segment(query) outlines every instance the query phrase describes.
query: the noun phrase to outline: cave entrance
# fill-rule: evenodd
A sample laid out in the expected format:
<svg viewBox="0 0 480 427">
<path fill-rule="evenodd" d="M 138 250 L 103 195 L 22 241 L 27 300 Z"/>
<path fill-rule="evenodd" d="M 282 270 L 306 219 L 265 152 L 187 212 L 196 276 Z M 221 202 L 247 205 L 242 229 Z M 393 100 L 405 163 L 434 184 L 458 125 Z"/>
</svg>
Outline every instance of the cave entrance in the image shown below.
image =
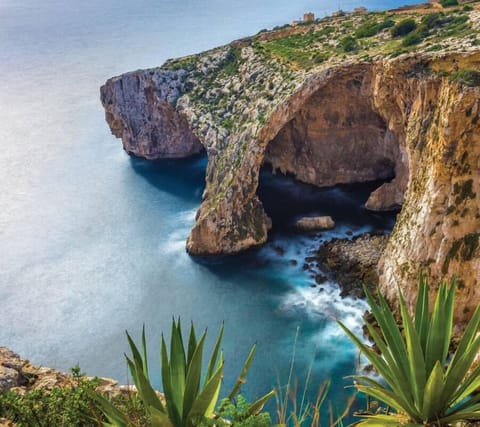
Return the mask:
<svg viewBox="0 0 480 427">
<path fill-rule="evenodd" d="M 381 180 L 371 181 L 365 183 L 343 184 L 320 188 L 313 185 L 300 182 L 291 175 L 273 174 L 271 165 L 265 165 L 260 171 L 257 194 L 262 202 L 265 211 L 272 220 L 271 238 L 278 234 L 290 233 L 297 234 L 295 227 L 295 221 L 303 217 L 318 216 L 331 216 L 335 222 L 335 229 L 328 233 L 336 236 L 351 235 L 366 232 L 390 232 L 394 225 L 397 211 L 384 211 L 380 212 L 370 211 L 364 208 L 365 202 L 371 193 L 385 182 Z"/>
<path fill-rule="evenodd" d="M 363 207 L 372 192 L 395 177 L 396 166 L 399 158 L 399 145 L 395 136 L 388 128 L 384 120 L 375 110 L 373 103 L 371 73 L 360 69 L 357 74 L 341 76 L 314 92 L 279 131 L 266 147 L 258 194 L 275 227 L 290 221 L 296 216 L 331 215 L 335 221 L 345 222 L 347 215 L 354 226 L 362 227 L 362 222 L 375 226 L 376 217 L 379 228 L 388 229 L 393 227 L 392 216 L 366 212 Z M 291 178 L 274 183 L 274 178 L 268 175 L 268 170 Z M 398 210 L 399 205 L 383 206 L 376 204 L 375 210 Z M 295 185 L 293 179 L 310 186 Z M 276 194 L 277 202 L 272 199 L 271 194 Z M 284 214 L 279 213 L 284 208 Z"/>
</svg>

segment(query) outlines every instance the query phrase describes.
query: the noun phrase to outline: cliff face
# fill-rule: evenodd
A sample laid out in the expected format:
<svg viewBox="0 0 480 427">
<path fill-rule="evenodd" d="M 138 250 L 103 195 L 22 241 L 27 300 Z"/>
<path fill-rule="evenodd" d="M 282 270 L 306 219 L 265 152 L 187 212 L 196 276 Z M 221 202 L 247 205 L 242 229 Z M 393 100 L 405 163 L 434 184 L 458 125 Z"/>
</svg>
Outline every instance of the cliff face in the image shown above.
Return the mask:
<svg viewBox="0 0 480 427">
<path fill-rule="evenodd" d="M 101 91 L 101 100 L 105 110 L 105 117 L 110 126 L 112 134 L 122 139 L 124 148 L 129 154 L 150 159 L 186 157 L 201 151 L 203 146 L 191 130 L 187 120 L 183 115 L 176 112 L 171 103 L 183 90 L 181 82 L 183 71 L 150 71 L 146 70 L 124 74 L 121 78 L 112 79 Z"/>
<path fill-rule="evenodd" d="M 409 166 L 408 185 L 402 209 L 380 264 L 380 287 L 393 301 L 396 296 L 396 285 L 406 283 L 415 284 L 419 270 L 425 271 L 433 280 L 433 285 L 443 278 L 458 277 L 457 307 L 456 320 L 461 321 L 469 317 L 480 301 L 480 252 L 479 248 L 480 228 L 480 131 L 479 114 L 480 88 L 460 85 L 445 78 L 432 78 L 400 80 L 399 75 L 400 70 L 391 64 L 383 64 L 379 69 L 380 74 L 375 86 L 375 97 L 378 110 L 386 117 L 390 127 L 402 129 Z M 469 55 L 452 55 L 437 59 L 428 64 L 431 69 L 440 72 L 450 72 L 453 68 L 467 66 L 478 69 L 480 65 L 480 53 Z M 416 288 L 406 287 L 405 292 L 407 301 L 412 305 L 416 295 Z"/>
<path fill-rule="evenodd" d="M 263 34 L 197 55 L 167 62 L 163 67 L 126 74 L 109 80 L 101 89 L 101 97 L 112 132 L 123 140 L 124 148 L 130 153 L 147 158 L 182 157 L 205 148 L 208 158 L 205 193 L 186 247 L 189 252 L 198 255 L 234 253 L 265 242 L 271 224 L 256 193 L 260 168 L 264 162 L 283 172 L 291 173 L 299 180 L 319 186 L 393 178 L 370 195 L 365 207 L 375 210 L 390 209 L 404 204 L 380 264 L 380 284 L 391 300 L 395 298 L 396 283 L 415 284 L 419 269 L 428 270 L 433 277 L 448 277 L 455 273 L 462 278 L 458 293 L 463 305 L 456 318 L 461 321 L 480 300 L 476 285 L 480 281 L 479 248 L 480 216 L 478 199 L 480 180 L 479 86 L 474 71 L 480 68 L 480 49 L 470 40 L 445 39 L 442 32 L 449 28 L 446 20 L 431 35 L 442 38 L 445 44 L 442 52 L 412 52 L 399 56 L 385 52 L 367 60 L 358 49 L 348 57 L 338 54 L 333 35 L 343 30 L 344 17 L 315 27 Z M 307 42 L 324 49 L 304 56 Z M 405 286 L 406 299 L 412 303 L 417 289 Z M 478 11 L 473 11 L 466 19 L 472 19 L 472 28 L 477 25 Z M 388 37 L 384 31 L 376 40 L 380 47 Z M 364 18 L 352 17 L 353 25 L 363 25 Z M 294 61 L 290 57 L 293 48 L 298 48 Z"/>
</svg>

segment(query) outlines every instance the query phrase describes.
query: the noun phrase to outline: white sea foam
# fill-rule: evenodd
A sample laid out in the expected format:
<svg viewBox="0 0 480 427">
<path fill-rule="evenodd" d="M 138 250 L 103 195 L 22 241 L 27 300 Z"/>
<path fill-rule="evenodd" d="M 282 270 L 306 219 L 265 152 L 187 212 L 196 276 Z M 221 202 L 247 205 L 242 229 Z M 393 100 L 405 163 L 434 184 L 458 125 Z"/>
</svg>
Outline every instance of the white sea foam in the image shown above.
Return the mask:
<svg viewBox="0 0 480 427">
<path fill-rule="evenodd" d="M 164 240 L 162 240 L 158 248 L 161 253 L 173 253 L 177 252 L 183 254 L 185 253 L 185 241 L 194 222 L 196 213 L 196 209 L 191 209 L 175 214 L 175 228 L 168 234 Z"/>
</svg>

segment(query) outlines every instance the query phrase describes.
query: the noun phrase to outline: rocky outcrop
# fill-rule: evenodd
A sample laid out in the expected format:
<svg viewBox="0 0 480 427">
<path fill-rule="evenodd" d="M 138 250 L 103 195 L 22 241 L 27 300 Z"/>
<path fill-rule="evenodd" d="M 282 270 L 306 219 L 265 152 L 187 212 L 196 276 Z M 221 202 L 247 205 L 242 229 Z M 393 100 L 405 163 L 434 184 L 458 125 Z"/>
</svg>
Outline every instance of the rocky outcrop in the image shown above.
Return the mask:
<svg viewBox="0 0 480 427">
<path fill-rule="evenodd" d="M 208 157 L 205 189 L 194 227 L 187 242 L 187 250 L 196 256 L 235 253 L 265 242 L 271 223 L 256 193 L 260 166 L 269 162 L 275 170 L 294 175 L 299 180 L 319 186 L 383 179 L 391 179 L 372 193 L 366 203 L 367 209 L 384 210 L 403 207 L 380 264 L 380 286 L 394 302 L 398 283 L 403 284 L 407 302 L 412 303 L 416 293 L 416 277 L 420 269 L 428 270 L 434 280 L 456 274 L 462 279 L 458 291 L 461 309 L 456 315 L 457 321 L 466 318 L 479 301 L 480 217 L 478 196 L 480 189 L 479 84 L 461 77 L 480 67 L 480 48 L 467 36 L 451 37 L 450 19 L 428 28 L 428 41 L 410 49 L 410 54 L 387 50 L 403 45 L 384 32 L 369 40 L 376 50 L 365 52 L 355 49 L 347 55 L 334 54 L 341 48 L 340 38 L 363 23 L 365 18 L 352 16 L 327 19 L 309 28 L 272 32 L 236 42 L 198 55 L 170 61 L 160 68 L 131 73 L 109 80 L 102 88 L 102 100 L 112 132 L 122 138 L 126 150 L 136 155 L 152 158 L 186 155 L 205 147 Z M 479 30 L 479 11 L 461 12 L 467 29 Z M 428 48 L 436 40 L 442 43 L 442 52 Z M 424 15 L 411 15 L 420 22 Z M 368 19 L 377 19 L 374 13 Z"/>
<path fill-rule="evenodd" d="M 347 296 L 364 297 L 363 286 L 366 286 L 370 292 L 374 293 L 378 285 L 378 278 L 377 267 L 379 260 L 385 249 L 389 235 L 383 234 L 375 234 L 367 233 L 350 239 L 333 239 L 323 244 L 319 249 L 316 255 L 316 260 L 319 267 L 330 274 L 339 285 L 341 289 L 341 296 Z"/>
<path fill-rule="evenodd" d="M 108 85 L 101 88 L 101 100 L 104 107 L 106 120 L 115 136 L 122 139 L 124 148 L 129 154 L 148 159 L 175 158 L 187 157 L 201 151 L 203 147 L 198 139 L 191 130 L 186 117 L 177 112 L 172 104 L 183 90 L 181 82 L 182 76 L 182 71 L 173 71 L 151 72 L 147 70 L 128 73 L 118 78 L 111 79 Z"/>
<path fill-rule="evenodd" d="M 335 227 L 335 223 L 333 219 L 329 216 L 321 216 L 317 217 L 304 217 L 297 220 L 294 225 L 297 230 L 304 231 L 324 230 L 331 229 Z"/>
<path fill-rule="evenodd" d="M 75 385 L 75 380 L 68 374 L 49 367 L 34 365 L 27 360 L 21 358 L 18 354 L 7 348 L 0 346 L 0 394 L 10 390 L 22 394 L 35 389 L 51 390 L 60 387 L 71 387 Z M 97 391 L 112 396 L 131 390 L 131 386 L 119 386 L 117 381 L 107 378 L 98 378 L 98 384 Z"/>
</svg>

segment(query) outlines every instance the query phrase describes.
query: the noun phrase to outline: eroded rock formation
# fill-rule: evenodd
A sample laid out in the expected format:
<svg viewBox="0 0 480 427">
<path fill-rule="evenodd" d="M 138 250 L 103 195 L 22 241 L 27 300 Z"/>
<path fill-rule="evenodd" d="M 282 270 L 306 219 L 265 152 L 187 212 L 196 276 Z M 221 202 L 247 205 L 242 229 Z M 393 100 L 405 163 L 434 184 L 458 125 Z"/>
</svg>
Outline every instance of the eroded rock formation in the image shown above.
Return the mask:
<svg viewBox="0 0 480 427">
<path fill-rule="evenodd" d="M 480 49 L 470 44 L 459 47 L 453 39 L 445 52 L 412 53 L 391 58 L 379 55 L 373 60 L 331 58 L 321 65 L 303 69 L 267 55 L 265 49 L 272 47 L 261 38 L 244 40 L 195 56 L 168 62 L 161 68 L 131 73 L 109 80 L 102 88 L 102 100 L 112 132 L 122 138 L 126 151 L 148 158 L 159 158 L 198 152 L 202 143 L 208 155 L 206 186 L 195 224 L 187 243 L 187 250 L 196 256 L 235 253 L 265 242 L 271 224 L 256 194 L 260 167 L 264 162 L 303 181 L 320 186 L 393 178 L 370 195 L 365 207 L 375 210 L 391 209 L 404 204 L 380 264 L 380 285 L 393 301 L 398 283 L 404 285 L 407 301 L 412 303 L 416 293 L 416 277 L 420 269 L 426 269 L 435 280 L 456 273 L 461 279 L 459 294 L 461 312 L 456 313 L 457 320 L 465 319 L 480 300 L 480 292 L 477 288 L 480 278 L 480 215 L 478 199 L 480 182 L 479 86 L 458 82 L 452 77 L 460 70 L 478 70 L 480 66 Z"/>
<path fill-rule="evenodd" d="M 203 147 L 198 139 L 191 130 L 187 120 L 182 114 L 177 112 L 171 103 L 183 91 L 182 82 L 182 71 L 147 71 L 128 72 L 120 78 L 113 79 L 102 90 L 101 95 L 107 121 L 113 134 L 122 140 L 124 148 L 129 154 L 150 159 L 187 157 L 201 151 Z"/>
</svg>

